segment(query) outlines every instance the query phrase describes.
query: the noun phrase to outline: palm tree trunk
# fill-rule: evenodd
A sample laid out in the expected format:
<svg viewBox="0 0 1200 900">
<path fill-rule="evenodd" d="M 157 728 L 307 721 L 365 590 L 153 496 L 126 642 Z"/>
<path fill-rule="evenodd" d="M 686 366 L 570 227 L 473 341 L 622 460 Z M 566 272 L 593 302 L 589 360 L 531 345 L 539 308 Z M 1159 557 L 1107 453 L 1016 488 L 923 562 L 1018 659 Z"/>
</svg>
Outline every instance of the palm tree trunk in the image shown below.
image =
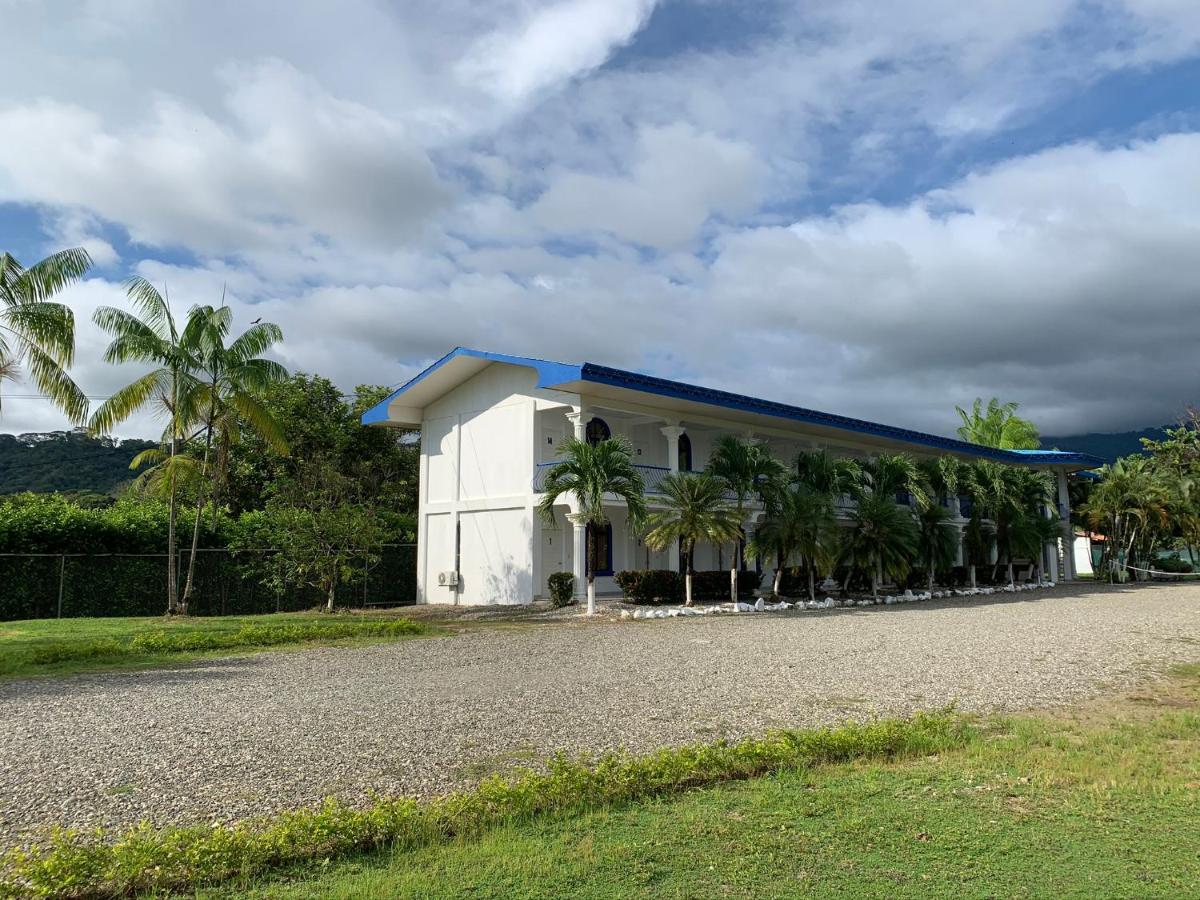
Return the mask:
<svg viewBox="0 0 1200 900">
<path fill-rule="evenodd" d="M 693 607 L 693 580 L 694 568 L 693 564 L 694 556 L 694 547 L 686 551 L 685 597 L 685 606 L 689 607 Z"/>
<path fill-rule="evenodd" d="M 204 502 L 203 487 L 198 496 L 193 525 L 193 531 L 191 547 L 184 590 L 180 605 L 182 613 L 186 615 L 190 598 L 193 590 L 195 563 L 198 551 L 199 534 Z M 200 480 L 202 484 L 207 474 L 207 469 L 210 452 L 212 435 L 212 426 L 210 421 L 206 431 L 206 441 L 203 456 Z"/>
<path fill-rule="evenodd" d="M 815 572 L 810 560 L 808 567 L 808 591 L 810 601 L 815 602 Z"/>
<path fill-rule="evenodd" d="M 934 585 L 934 580 L 935 574 L 932 562 L 928 565 L 927 572 L 928 585 L 927 587 L 928 591 L 932 593 Z"/>
<path fill-rule="evenodd" d="M 588 547 L 587 595 L 587 615 L 595 615 L 595 576 L 596 564 L 595 541 L 595 528 L 587 529 Z"/>
<path fill-rule="evenodd" d="M 329 583 L 327 595 L 326 612 L 329 613 L 333 613 L 334 609 L 336 582 L 336 575 Z"/>
</svg>

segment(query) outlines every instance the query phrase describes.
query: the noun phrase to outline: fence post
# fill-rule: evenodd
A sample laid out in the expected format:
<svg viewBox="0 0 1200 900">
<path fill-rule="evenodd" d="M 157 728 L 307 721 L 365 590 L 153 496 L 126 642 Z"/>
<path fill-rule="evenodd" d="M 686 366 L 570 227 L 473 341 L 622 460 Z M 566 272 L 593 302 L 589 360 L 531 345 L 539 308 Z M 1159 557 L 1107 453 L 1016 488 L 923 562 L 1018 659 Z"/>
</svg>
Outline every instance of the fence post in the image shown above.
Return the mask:
<svg viewBox="0 0 1200 900">
<path fill-rule="evenodd" d="M 60 555 L 60 574 L 58 594 L 57 613 L 57 618 L 62 619 L 62 613 L 64 593 L 65 571 L 65 564 L 66 554 Z"/>
</svg>

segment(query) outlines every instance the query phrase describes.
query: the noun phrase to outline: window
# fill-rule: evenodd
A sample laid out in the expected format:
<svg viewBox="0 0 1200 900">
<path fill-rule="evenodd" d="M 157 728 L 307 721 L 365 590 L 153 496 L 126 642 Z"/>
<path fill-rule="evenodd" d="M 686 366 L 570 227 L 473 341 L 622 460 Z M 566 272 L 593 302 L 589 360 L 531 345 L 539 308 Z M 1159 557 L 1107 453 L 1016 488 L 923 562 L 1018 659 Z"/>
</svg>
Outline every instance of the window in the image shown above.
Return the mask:
<svg viewBox="0 0 1200 900">
<path fill-rule="evenodd" d="M 586 570 L 590 573 L 592 558 L 596 561 L 597 567 L 594 574 L 598 576 L 611 576 L 613 572 L 612 549 L 612 526 L 610 522 L 602 526 L 587 525 L 587 536 L 589 551 Z"/>
<path fill-rule="evenodd" d="M 681 434 L 678 440 L 678 447 L 677 462 L 678 470 L 682 472 L 692 472 L 692 448 L 689 436 L 686 434 Z"/>
<path fill-rule="evenodd" d="M 603 441 L 608 440 L 611 436 L 611 431 L 606 422 L 602 419 L 595 417 L 590 420 L 586 427 L 586 439 L 588 443 L 594 446 Z"/>
</svg>

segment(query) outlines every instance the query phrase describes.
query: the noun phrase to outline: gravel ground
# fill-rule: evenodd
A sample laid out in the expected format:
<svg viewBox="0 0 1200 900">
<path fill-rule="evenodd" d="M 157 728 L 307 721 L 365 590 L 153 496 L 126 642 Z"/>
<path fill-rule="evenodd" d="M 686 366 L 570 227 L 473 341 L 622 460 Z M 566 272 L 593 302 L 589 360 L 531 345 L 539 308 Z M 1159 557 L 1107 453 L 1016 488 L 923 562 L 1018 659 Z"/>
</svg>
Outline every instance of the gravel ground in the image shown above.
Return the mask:
<svg viewBox="0 0 1200 900">
<path fill-rule="evenodd" d="M 1172 662 L 1200 661 L 1200 585 L 1166 585 L 1119 589 L 1087 586 L 1019 595 L 929 602 L 910 606 L 633 622 L 565 621 L 495 627 L 482 623 L 459 635 L 361 648 L 324 648 L 220 660 L 165 670 L 33 680 L 0 684 L 0 844 L 14 842 L 49 824 L 124 825 L 146 818 L 158 823 L 233 819 L 306 804 L 331 794 L 354 801 L 373 792 L 430 794 L 557 749 L 649 748 L 760 732 L 772 726 L 804 726 L 946 706 L 982 711 L 1062 705 L 1146 679 Z"/>
</svg>

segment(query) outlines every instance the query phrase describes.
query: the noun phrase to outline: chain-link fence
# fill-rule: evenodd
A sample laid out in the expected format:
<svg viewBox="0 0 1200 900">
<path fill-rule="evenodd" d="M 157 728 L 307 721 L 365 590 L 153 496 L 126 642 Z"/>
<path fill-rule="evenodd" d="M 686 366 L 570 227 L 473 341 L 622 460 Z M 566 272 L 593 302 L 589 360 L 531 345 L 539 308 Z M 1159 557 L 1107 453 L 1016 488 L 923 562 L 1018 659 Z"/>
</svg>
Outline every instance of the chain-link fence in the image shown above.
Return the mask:
<svg viewBox="0 0 1200 900">
<path fill-rule="evenodd" d="M 161 614 L 166 608 L 168 554 L 4 553 L 0 555 L 0 620 L 93 616 L 136 616 Z M 291 589 L 279 594 L 265 583 L 263 561 L 275 550 L 200 549 L 197 554 L 189 612 L 194 615 L 230 615 L 302 610 L 325 604 L 327 598 L 314 588 Z M 339 607 L 375 607 L 408 605 L 416 602 L 416 545 L 399 544 L 362 554 L 362 566 L 350 566 L 353 575 L 338 584 L 335 599 Z M 185 579 L 190 549 L 179 552 L 178 565 L 180 587 Z"/>
</svg>

